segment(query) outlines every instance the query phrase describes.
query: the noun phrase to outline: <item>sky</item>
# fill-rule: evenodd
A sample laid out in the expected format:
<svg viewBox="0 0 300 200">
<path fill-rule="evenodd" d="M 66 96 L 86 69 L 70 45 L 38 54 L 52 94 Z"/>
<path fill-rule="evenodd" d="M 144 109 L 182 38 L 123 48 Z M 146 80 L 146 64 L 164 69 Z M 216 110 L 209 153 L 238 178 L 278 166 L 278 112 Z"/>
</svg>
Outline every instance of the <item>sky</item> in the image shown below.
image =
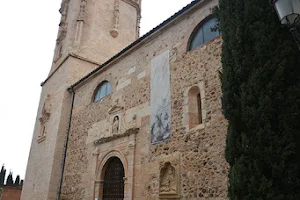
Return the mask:
<svg viewBox="0 0 300 200">
<path fill-rule="evenodd" d="M 31 143 L 41 90 L 40 83 L 45 80 L 49 72 L 52 62 L 60 17 L 59 9 L 62 0 L 10 0 L 1 2 L 1 8 L 0 17 L 1 21 L 0 36 L 0 123 L 0 165 L 4 164 L 7 172 L 12 171 L 14 179 L 18 174 L 24 179 Z M 143 35 L 192 1 L 193 0 L 142 0 L 142 8 L 141 35 Z"/>
</svg>

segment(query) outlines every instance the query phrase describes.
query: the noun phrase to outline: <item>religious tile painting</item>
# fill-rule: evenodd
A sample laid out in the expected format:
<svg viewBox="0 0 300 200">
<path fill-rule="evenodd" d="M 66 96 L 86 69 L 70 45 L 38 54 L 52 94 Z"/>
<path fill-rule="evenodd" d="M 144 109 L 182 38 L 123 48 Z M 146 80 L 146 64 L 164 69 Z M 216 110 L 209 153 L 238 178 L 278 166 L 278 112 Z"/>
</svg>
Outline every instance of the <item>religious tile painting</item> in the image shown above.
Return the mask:
<svg viewBox="0 0 300 200">
<path fill-rule="evenodd" d="M 171 113 L 170 90 L 170 80 L 169 51 L 167 51 L 159 55 L 152 59 L 151 64 L 151 97 L 150 101 L 151 105 L 150 127 L 151 139 L 151 143 L 153 144 L 165 141 L 171 139 Z"/>
</svg>

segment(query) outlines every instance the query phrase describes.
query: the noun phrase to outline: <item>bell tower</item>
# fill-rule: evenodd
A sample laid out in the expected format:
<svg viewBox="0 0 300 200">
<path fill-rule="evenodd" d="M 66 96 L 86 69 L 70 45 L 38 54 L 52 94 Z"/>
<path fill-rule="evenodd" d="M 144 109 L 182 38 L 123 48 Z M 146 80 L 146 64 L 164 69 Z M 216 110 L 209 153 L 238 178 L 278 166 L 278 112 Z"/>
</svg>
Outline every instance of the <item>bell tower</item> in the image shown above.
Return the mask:
<svg viewBox="0 0 300 200">
<path fill-rule="evenodd" d="M 61 18 L 55 50 L 52 69 L 50 73 L 62 62 L 66 55 L 70 54 L 101 64 L 110 58 L 139 37 L 139 27 L 141 16 L 141 10 L 140 8 L 141 0 L 71 0 L 63 0 L 60 8 Z"/>
<path fill-rule="evenodd" d="M 42 84 L 42 90 L 33 135 L 21 200 L 55 200 L 57 196 L 62 168 L 63 155 L 71 107 L 71 95 L 67 90 L 68 87 L 116 54 L 139 37 L 139 27 L 141 15 L 141 0 L 63 0 L 59 11 L 61 15 L 53 60 L 50 71 L 48 76 Z"/>
</svg>

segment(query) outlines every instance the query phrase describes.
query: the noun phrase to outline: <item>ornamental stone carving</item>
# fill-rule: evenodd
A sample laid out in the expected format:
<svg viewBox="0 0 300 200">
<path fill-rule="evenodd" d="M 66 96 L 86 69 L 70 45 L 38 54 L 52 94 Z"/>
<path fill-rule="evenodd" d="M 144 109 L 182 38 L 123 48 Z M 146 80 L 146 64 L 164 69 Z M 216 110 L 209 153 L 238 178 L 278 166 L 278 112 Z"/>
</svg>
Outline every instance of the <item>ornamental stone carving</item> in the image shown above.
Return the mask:
<svg viewBox="0 0 300 200">
<path fill-rule="evenodd" d="M 166 163 L 162 170 L 161 169 L 160 180 L 160 194 L 176 194 L 176 178 L 175 169 L 170 163 Z"/>
<path fill-rule="evenodd" d="M 62 45 L 63 41 L 65 38 L 67 34 L 67 17 L 69 1 L 71 0 L 65 0 L 63 1 L 62 2 L 61 7 L 59 11 L 61 14 L 61 18 L 59 26 L 58 36 L 57 36 L 55 52 L 54 58 L 54 62 L 58 61 L 62 54 Z"/>
<path fill-rule="evenodd" d="M 121 127 L 121 122 L 123 115 L 122 110 L 123 112 L 124 107 L 117 105 L 113 105 L 108 111 L 109 116 L 110 114 L 110 120 L 109 118 L 110 124 L 110 129 L 109 127 L 110 136 L 112 136 L 120 134 L 122 132 Z"/>
<path fill-rule="evenodd" d="M 122 111 L 123 111 L 124 107 L 117 105 L 112 106 L 108 111 L 108 114 L 113 115 Z"/>
<path fill-rule="evenodd" d="M 86 9 L 87 1 L 86 0 L 82 0 L 80 6 L 80 13 L 79 11 L 78 21 L 84 21 L 85 9 Z"/>
<path fill-rule="evenodd" d="M 47 95 L 46 99 L 45 99 L 41 113 L 41 115 L 39 119 L 40 123 L 40 132 L 37 139 L 39 143 L 45 140 L 46 136 L 46 123 L 49 119 L 51 114 L 50 113 L 51 108 L 50 99 L 50 95 Z"/>
<path fill-rule="evenodd" d="M 180 167 L 178 155 L 177 157 L 176 155 L 165 159 L 163 159 L 165 160 L 160 162 L 159 186 L 159 197 L 162 199 L 174 199 L 179 198 L 180 194 L 179 191 L 179 184 L 180 186 L 179 177 L 179 165 Z"/>
<path fill-rule="evenodd" d="M 136 134 L 139 132 L 139 128 L 135 128 L 133 129 L 129 129 L 127 130 L 123 133 L 118 134 L 116 135 L 112 135 L 104 137 L 101 137 L 101 138 L 94 141 L 94 145 L 97 146 L 111 141 L 115 140 L 119 138 L 126 137 L 131 135 Z"/>
<path fill-rule="evenodd" d="M 114 11 L 114 20 L 113 18 L 114 22 L 113 28 L 110 32 L 112 36 L 112 37 L 116 38 L 118 36 L 119 32 L 118 33 L 119 23 L 119 19 L 120 13 L 119 9 L 120 5 L 119 7 L 120 3 L 119 0 L 115 0 Z"/>
<path fill-rule="evenodd" d="M 110 32 L 111 36 L 115 38 L 119 35 L 119 31 L 120 11 L 120 0 L 115 0 L 114 13 L 113 23 L 113 27 L 111 31 Z M 141 13 L 140 4 L 141 4 L 140 0 L 121 0 L 124 2 L 132 6 L 136 9 L 137 13 L 137 27 L 136 25 L 137 31 L 137 38 L 139 37 L 140 27 Z"/>
<path fill-rule="evenodd" d="M 47 95 L 46 99 L 45 99 L 41 113 L 41 115 L 39 119 L 39 120 L 41 124 L 45 124 L 47 122 L 50 117 L 50 111 L 51 107 L 50 100 L 50 95 Z"/>
<path fill-rule="evenodd" d="M 78 50 L 80 42 L 81 42 L 82 33 L 84 21 L 87 4 L 87 1 L 85 0 L 81 0 L 80 5 L 79 13 L 78 15 L 77 22 L 76 26 L 75 35 L 74 47 Z"/>
<path fill-rule="evenodd" d="M 94 124 L 92 128 L 89 131 L 89 141 L 93 141 L 93 142 L 95 146 L 115 140 L 119 138 L 125 137 L 137 134 L 139 131 L 139 126 L 137 126 L 137 118 L 136 114 L 132 113 L 127 113 L 124 111 L 124 107 L 123 107 L 119 105 L 113 105 L 108 111 L 109 118 L 107 120 L 103 120 L 99 122 Z M 132 146 L 130 143 L 130 147 Z"/>
</svg>

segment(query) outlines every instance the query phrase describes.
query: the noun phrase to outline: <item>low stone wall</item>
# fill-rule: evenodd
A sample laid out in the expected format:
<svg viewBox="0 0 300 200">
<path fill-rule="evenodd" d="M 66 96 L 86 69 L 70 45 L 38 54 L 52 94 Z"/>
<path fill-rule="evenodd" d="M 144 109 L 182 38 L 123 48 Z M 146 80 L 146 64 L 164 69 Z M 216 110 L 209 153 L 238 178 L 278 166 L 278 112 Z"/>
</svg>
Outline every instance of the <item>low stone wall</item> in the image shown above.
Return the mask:
<svg viewBox="0 0 300 200">
<path fill-rule="evenodd" d="M 22 188 L 21 186 L 0 186 L 0 200 L 20 200 L 21 196 Z"/>
</svg>

